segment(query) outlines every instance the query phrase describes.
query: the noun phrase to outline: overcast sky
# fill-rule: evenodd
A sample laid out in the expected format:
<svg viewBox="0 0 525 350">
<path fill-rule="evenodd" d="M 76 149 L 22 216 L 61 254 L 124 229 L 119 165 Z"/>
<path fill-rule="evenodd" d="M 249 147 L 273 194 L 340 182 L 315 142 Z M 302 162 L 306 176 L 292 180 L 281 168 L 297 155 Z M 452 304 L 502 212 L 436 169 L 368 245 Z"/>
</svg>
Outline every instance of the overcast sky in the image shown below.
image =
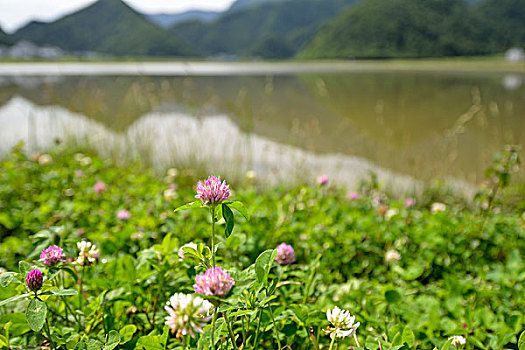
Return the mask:
<svg viewBox="0 0 525 350">
<path fill-rule="evenodd" d="M 65 14 L 69 13 L 95 2 L 95 0 L 0 0 L 0 27 L 7 32 L 12 32 L 31 20 L 36 19 L 46 21 L 50 21 L 58 18 Z M 229 7 L 236 0 L 123 0 L 137 10 L 146 13 L 154 13 L 167 12 L 172 13 L 185 11 L 190 9 L 223 10 Z"/>
</svg>

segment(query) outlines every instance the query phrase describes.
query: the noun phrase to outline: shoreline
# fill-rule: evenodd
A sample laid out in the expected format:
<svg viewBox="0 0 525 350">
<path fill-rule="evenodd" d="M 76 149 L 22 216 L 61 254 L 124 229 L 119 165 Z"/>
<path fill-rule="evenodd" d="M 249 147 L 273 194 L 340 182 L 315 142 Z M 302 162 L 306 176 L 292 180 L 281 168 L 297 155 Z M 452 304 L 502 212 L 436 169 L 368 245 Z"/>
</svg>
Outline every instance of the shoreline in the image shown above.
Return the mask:
<svg viewBox="0 0 525 350">
<path fill-rule="evenodd" d="M 423 60 L 338 61 L 303 61 L 255 62 L 237 61 L 233 62 L 213 61 L 115 61 L 100 62 L 84 61 L 21 62 L 0 61 L 0 76 L 78 76 L 101 75 L 121 75 L 138 76 L 142 75 L 157 76 L 220 76 L 243 75 L 288 75 L 318 73 L 329 73 L 406 72 L 468 74 L 525 74 L 525 62 L 512 62 L 488 60 L 440 59 L 425 59 Z"/>
</svg>

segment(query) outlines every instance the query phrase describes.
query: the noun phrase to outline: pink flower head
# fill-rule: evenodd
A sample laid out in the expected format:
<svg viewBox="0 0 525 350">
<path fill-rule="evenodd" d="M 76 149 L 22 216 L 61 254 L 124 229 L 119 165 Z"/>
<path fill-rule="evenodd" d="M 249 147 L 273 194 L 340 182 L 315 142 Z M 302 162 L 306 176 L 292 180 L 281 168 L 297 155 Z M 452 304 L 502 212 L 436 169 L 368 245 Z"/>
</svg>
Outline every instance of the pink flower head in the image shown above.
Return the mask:
<svg viewBox="0 0 525 350">
<path fill-rule="evenodd" d="M 76 170 L 75 172 L 75 176 L 79 178 L 84 176 L 84 174 L 83 170 Z"/>
<path fill-rule="evenodd" d="M 292 246 L 285 243 L 282 243 L 276 247 L 277 252 L 277 256 L 275 260 L 280 264 L 281 264 L 285 265 L 292 264 L 295 260 L 294 250 Z"/>
<path fill-rule="evenodd" d="M 131 215 L 129 211 L 125 209 L 124 209 L 117 211 L 117 218 L 123 220 L 127 220 L 131 218 Z"/>
<path fill-rule="evenodd" d="M 106 185 L 103 181 L 99 181 L 93 186 L 93 190 L 97 193 L 103 193 L 106 189 Z"/>
<path fill-rule="evenodd" d="M 231 289 L 235 283 L 234 279 L 227 272 L 223 271 L 221 267 L 216 266 L 205 271 L 205 273 L 196 276 L 196 284 L 192 285 L 196 293 L 202 294 L 210 296 L 215 296 L 222 297 L 228 294 Z"/>
<path fill-rule="evenodd" d="M 352 200 L 355 200 L 359 198 L 359 194 L 356 192 L 352 191 L 347 194 L 348 198 Z"/>
<path fill-rule="evenodd" d="M 28 288 L 32 291 L 37 291 L 41 289 L 43 282 L 43 277 L 41 272 L 37 269 L 33 269 L 27 274 L 26 279 L 26 284 Z"/>
<path fill-rule="evenodd" d="M 322 186 L 326 185 L 328 182 L 328 177 L 325 175 L 320 175 L 317 179 L 317 183 Z"/>
<path fill-rule="evenodd" d="M 411 207 L 415 205 L 415 199 L 411 197 L 408 197 L 406 198 L 404 204 L 406 208 Z"/>
<path fill-rule="evenodd" d="M 203 182 L 199 181 L 197 185 L 197 195 L 194 197 L 202 200 L 203 204 L 217 204 L 229 199 L 230 189 L 225 180 L 221 182 L 221 177 L 211 176 Z"/>
<path fill-rule="evenodd" d="M 63 253 L 63 249 L 55 245 L 51 246 L 50 246 L 42 251 L 39 259 L 44 265 L 51 266 L 55 265 L 59 262 L 63 261 L 62 258 L 64 258 L 65 254 Z"/>
</svg>

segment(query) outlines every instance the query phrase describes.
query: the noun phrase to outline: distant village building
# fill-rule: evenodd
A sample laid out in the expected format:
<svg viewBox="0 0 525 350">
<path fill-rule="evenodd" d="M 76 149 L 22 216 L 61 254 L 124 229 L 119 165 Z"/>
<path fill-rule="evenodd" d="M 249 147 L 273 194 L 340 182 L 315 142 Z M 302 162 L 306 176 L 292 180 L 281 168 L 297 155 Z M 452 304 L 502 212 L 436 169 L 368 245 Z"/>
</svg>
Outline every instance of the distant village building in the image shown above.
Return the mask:
<svg viewBox="0 0 525 350">
<path fill-rule="evenodd" d="M 516 47 L 510 49 L 506 51 L 505 56 L 505 60 L 511 62 L 525 61 L 525 51 L 521 48 Z"/>
<path fill-rule="evenodd" d="M 30 42 L 26 41 L 19 41 L 14 45 L 10 47 L 4 46 L 0 46 L 0 58 L 23 59 L 41 58 L 46 59 L 56 59 L 64 56 L 65 52 L 57 47 L 40 47 Z"/>
</svg>

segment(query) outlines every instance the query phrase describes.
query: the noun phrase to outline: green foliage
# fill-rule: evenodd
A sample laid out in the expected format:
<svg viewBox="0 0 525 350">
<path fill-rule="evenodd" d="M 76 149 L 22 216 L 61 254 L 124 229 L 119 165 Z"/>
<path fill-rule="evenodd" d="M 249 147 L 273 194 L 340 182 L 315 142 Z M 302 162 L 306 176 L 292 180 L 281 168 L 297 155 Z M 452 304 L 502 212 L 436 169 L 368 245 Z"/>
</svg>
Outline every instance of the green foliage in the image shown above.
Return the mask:
<svg viewBox="0 0 525 350">
<path fill-rule="evenodd" d="M 432 213 L 427 204 L 406 208 L 383 193 L 372 177 L 364 186 L 359 199 L 349 200 L 344 189 L 301 186 L 261 190 L 233 186 L 232 199 L 244 202 L 224 202 L 238 222 L 228 238 L 221 233 L 228 220 L 217 220 L 217 262 L 235 278 L 235 286 L 225 298 L 207 297 L 220 313 L 213 330 L 209 320 L 201 333 L 185 339 L 188 348 L 210 349 L 212 341 L 231 349 L 230 327 L 239 348 L 286 348 L 299 349 L 328 348 L 331 339 L 322 332 L 329 326 L 325 311 L 336 306 L 349 310 L 361 324 L 356 335 L 361 345 L 373 349 L 451 349 L 449 336 L 464 335 L 470 347 L 493 349 L 523 347 L 525 265 L 525 221 L 521 212 L 489 213 L 448 204 L 445 212 Z M 41 165 L 18 149 L 0 162 L 0 211 L 8 215 L 13 223 L 8 227 L 0 225 L 0 266 L 8 271 L 0 275 L 0 344 L 8 343 L 11 348 L 23 347 L 36 339 L 53 341 L 51 347 L 63 349 L 182 349 L 184 343 L 164 325 L 166 314 L 164 307 L 174 293 L 192 294 L 195 276 L 211 266 L 210 210 L 172 211 L 195 197 L 195 181 L 177 177 L 168 180 L 178 183 L 177 196 L 165 198 L 166 180 L 132 167 L 118 167 L 99 158 L 52 151 L 52 163 Z M 78 240 L 90 240 L 100 250 L 100 259 L 88 267 L 75 264 Z M 23 273 L 35 266 L 44 274 L 44 285 L 37 299 L 25 293 Z M 54 267 L 45 266 L 37 260 L 42 249 L 55 243 L 64 249 L 67 259 Z M 275 260 L 277 252 L 274 248 L 283 241 L 294 246 L 296 263 L 280 266 Z M 396 215 L 389 216 L 374 202 L 376 195 L 387 208 L 398 210 Z M 340 349 L 355 346 L 354 338 L 336 339 Z M 117 219 L 116 212 L 124 207 L 132 214 L 128 220 Z M 92 187 L 98 180 L 106 183 L 106 191 L 97 194 Z M 396 250 L 401 259 L 386 259 L 386 252 Z M 179 248 L 189 242 L 197 243 L 197 248 L 185 247 L 182 259 Z M 214 219 L 229 217 L 223 206 Z M 83 170 L 83 176 L 76 176 L 75 170 Z"/>
<path fill-rule="evenodd" d="M 287 58 L 293 56 L 305 43 L 309 41 L 325 21 L 335 16 L 344 8 L 355 2 L 355 0 L 290 0 L 286 1 L 262 1 L 259 5 L 234 7 L 209 24 L 197 21 L 180 23 L 174 26 L 171 31 L 179 35 L 194 45 L 193 49 L 204 55 L 229 54 L 241 56 L 258 56 L 266 58 Z"/>
<path fill-rule="evenodd" d="M 2 45 L 6 45 L 8 46 L 12 44 L 13 42 L 10 36 L 3 31 L 1 27 L 0 29 L 0 46 Z"/>
<path fill-rule="evenodd" d="M 525 46 L 525 38 L 523 24 L 525 20 L 525 0 L 510 0 L 503 2 L 495 0 L 484 0 L 471 5 L 462 0 L 395 0 L 391 1 L 375 0 L 365 0 L 325 26 L 299 56 L 305 58 L 374 58 L 397 57 L 429 57 L 479 55 L 499 53 L 513 46 Z"/>
<path fill-rule="evenodd" d="M 27 321 L 29 325 L 33 331 L 37 332 L 41 330 L 44 324 L 46 317 L 47 311 L 47 307 L 45 303 L 38 298 L 34 297 L 29 303 L 26 310 L 26 315 Z"/>
<path fill-rule="evenodd" d="M 68 51 L 77 52 L 95 51 L 120 56 L 185 56 L 191 54 L 190 50 L 182 42 L 177 35 L 166 31 L 153 24 L 120 0 L 100 0 L 81 10 L 50 23 L 32 22 L 17 31 L 13 36 L 16 40 L 27 40 L 39 45 L 54 45 Z"/>
</svg>

